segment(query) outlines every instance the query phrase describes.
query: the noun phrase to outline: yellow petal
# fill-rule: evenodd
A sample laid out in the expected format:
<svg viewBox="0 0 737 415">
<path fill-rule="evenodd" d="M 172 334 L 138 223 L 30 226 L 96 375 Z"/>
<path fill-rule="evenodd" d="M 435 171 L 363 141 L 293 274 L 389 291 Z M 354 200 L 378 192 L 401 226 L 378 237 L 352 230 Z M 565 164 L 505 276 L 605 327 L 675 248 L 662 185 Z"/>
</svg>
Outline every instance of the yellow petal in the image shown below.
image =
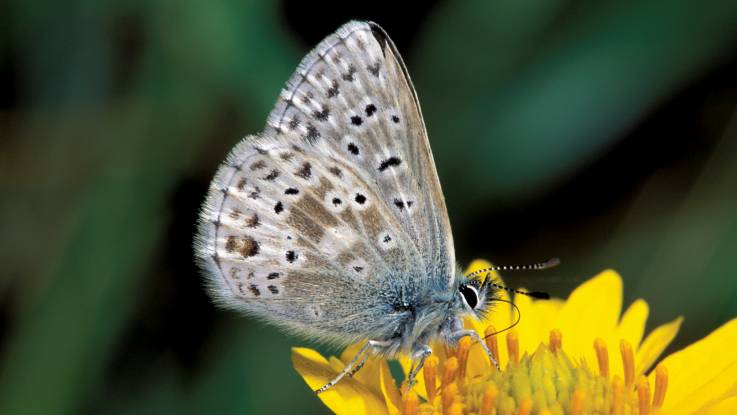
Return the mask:
<svg viewBox="0 0 737 415">
<path fill-rule="evenodd" d="M 520 318 L 519 324 L 515 328 L 519 334 L 520 355 L 524 355 L 524 353 L 532 354 L 537 348 L 540 342 L 544 340 L 548 333 L 542 333 L 540 317 L 537 312 L 537 308 L 535 307 L 531 298 L 523 295 L 517 294 L 514 301 L 519 310 Z"/>
<path fill-rule="evenodd" d="M 697 412 L 696 415 L 733 415 L 737 413 L 737 397 L 733 396 L 734 397 L 727 398 Z"/>
<path fill-rule="evenodd" d="M 384 361 L 384 364 L 380 366 L 380 378 L 381 390 L 384 397 L 387 408 L 390 415 L 398 415 L 401 413 L 402 403 L 401 396 L 395 381 L 390 372 L 388 365 Z"/>
<path fill-rule="evenodd" d="M 557 319 L 559 314 L 565 303 L 562 299 L 552 298 L 548 300 L 537 300 L 533 301 L 533 314 L 538 322 L 540 329 L 543 333 L 541 336 L 547 336 L 552 329 L 556 327 L 553 326 Z"/>
<path fill-rule="evenodd" d="M 350 361 L 360 351 L 361 347 L 365 345 L 365 343 L 361 343 L 359 342 L 346 347 L 343 351 L 340 356 L 341 361 L 346 363 Z"/>
<path fill-rule="evenodd" d="M 641 299 L 637 299 L 630 305 L 621 318 L 616 334 L 616 340 L 622 339 L 628 341 L 636 351 L 637 350 L 644 334 L 645 326 L 649 313 L 649 308 L 647 303 Z"/>
<path fill-rule="evenodd" d="M 340 359 L 334 356 L 330 356 L 328 359 L 329 364 L 332 369 L 337 373 L 341 372 L 345 366 L 345 363 Z"/>
<path fill-rule="evenodd" d="M 534 353 L 541 342 L 548 343 L 549 334 L 564 303 L 561 299 L 540 300 L 533 300 L 528 296 L 517 294 L 514 300 L 519 309 L 520 319 L 519 323 L 515 328 L 519 334 L 520 350 L 521 355 L 525 353 L 530 354 Z M 512 315 L 512 320 L 516 319 L 516 316 Z"/>
<path fill-rule="evenodd" d="M 689 414 L 708 407 L 728 398 L 737 397 L 737 354 L 733 351 L 737 342 L 737 319 L 733 319 L 704 338 L 682 350 L 671 355 L 664 359 L 661 364 L 667 368 L 670 375 L 663 408 L 665 412 Z M 734 401 L 730 401 L 714 409 L 725 408 Z"/>
<path fill-rule="evenodd" d="M 658 327 L 649 334 L 642 343 L 641 347 L 637 351 L 636 362 L 636 369 L 637 373 L 646 373 L 652 365 L 670 343 L 676 335 L 684 319 L 680 317 L 671 322 Z"/>
<path fill-rule="evenodd" d="M 332 388 L 318 396 L 328 408 L 337 414 L 387 414 L 387 409 L 383 396 L 376 396 L 369 388 L 352 378 L 345 378 Z M 318 389 L 336 376 L 338 372 L 331 367 L 329 362 L 316 351 L 306 348 L 292 348 L 292 360 L 293 366 L 312 390 Z"/>
<path fill-rule="evenodd" d="M 614 270 L 606 270 L 593 278 L 583 283 L 573 291 L 559 313 L 555 326 L 563 332 L 563 350 L 570 356 L 578 356 L 584 358 L 588 365 L 592 365 L 597 360 L 592 346 L 596 337 L 607 338 L 614 331 L 617 325 L 621 311 L 622 299 L 622 279 Z"/>
</svg>

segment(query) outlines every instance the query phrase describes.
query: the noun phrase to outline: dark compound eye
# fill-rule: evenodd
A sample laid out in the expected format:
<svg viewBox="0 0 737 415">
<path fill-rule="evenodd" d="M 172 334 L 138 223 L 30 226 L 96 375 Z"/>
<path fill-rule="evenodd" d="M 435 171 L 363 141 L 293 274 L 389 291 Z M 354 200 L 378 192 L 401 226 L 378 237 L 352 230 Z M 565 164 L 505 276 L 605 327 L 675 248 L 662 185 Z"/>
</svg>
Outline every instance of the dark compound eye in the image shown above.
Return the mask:
<svg viewBox="0 0 737 415">
<path fill-rule="evenodd" d="M 477 289 L 473 286 L 464 284 L 459 287 L 459 290 L 463 296 L 466 302 L 470 307 L 471 309 L 475 309 L 479 302 L 478 293 Z"/>
</svg>

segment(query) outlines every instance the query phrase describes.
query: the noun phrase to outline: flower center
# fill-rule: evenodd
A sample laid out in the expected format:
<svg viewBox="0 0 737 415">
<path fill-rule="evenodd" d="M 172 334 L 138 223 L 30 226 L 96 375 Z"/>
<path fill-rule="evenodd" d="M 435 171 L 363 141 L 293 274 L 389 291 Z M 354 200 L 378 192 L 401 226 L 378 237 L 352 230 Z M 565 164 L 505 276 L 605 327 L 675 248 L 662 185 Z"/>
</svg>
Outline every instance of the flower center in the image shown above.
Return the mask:
<svg viewBox="0 0 737 415">
<path fill-rule="evenodd" d="M 661 365 L 657 366 L 653 393 L 645 375 L 635 379 L 634 353 L 630 344 L 623 340 L 620 344 L 620 353 L 624 369 L 624 379 L 618 376 L 610 377 L 608 352 L 605 342 L 598 338 L 594 343 L 598 364 L 598 374 L 591 370 L 584 364 L 573 362 L 562 350 L 562 334 L 557 330 L 551 330 L 548 346 L 541 344 L 531 356 L 520 356 L 518 334 L 511 329 L 506 336 L 509 361 L 505 369 L 499 372 L 491 363 L 483 375 L 473 377 L 465 375 L 471 341 L 467 337 L 460 341 L 457 349 L 449 354 L 441 369 L 436 355 L 428 358 L 423 371 L 426 400 L 421 400 L 413 389 L 403 394 L 403 410 L 404 415 L 429 414 L 459 415 L 472 413 L 481 415 L 502 414 L 566 414 L 602 413 L 619 415 L 628 414 L 648 415 L 657 411 L 664 401 L 668 377 L 666 368 Z M 489 326 L 486 339 L 487 345 L 498 362 L 498 346 L 494 328 Z"/>
</svg>

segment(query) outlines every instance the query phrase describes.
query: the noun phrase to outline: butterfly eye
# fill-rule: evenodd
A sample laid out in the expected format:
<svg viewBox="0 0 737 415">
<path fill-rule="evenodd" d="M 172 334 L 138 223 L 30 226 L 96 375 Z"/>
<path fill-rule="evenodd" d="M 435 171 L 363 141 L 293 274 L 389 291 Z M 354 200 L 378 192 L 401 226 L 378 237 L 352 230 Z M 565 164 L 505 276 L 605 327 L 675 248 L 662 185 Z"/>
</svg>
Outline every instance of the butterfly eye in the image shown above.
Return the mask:
<svg viewBox="0 0 737 415">
<path fill-rule="evenodd" d="M 471 309 L 475 309 L 479 302 L 478 291 L 474 286 L 464 284 L 459 287 L 459 290 L 463 296 L 466 302 Z"/>
</svg>

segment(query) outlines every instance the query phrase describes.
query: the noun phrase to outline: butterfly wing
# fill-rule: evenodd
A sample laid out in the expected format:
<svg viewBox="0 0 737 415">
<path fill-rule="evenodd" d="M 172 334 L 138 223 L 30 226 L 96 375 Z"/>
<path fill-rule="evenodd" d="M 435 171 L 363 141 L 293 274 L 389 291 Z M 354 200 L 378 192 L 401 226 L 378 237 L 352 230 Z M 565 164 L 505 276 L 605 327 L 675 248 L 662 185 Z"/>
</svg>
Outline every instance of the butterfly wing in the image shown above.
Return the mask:
<svg viewBox="0 0 737 415">
<path fill-rule="evenodd" d="M 390 207 L 393 214 L 413 239 L 422 256 L 427 275 L 431 278 L 447 279 L 448 285 L 453 280 L 455 263 L 453 241 L 443 194 L 437 174 L 417 96 L 405 66 L 392 41 L 381 27 L 371 22 L 350 22 L 328 37 L 305 58 L 289 81 L 268 120 L 266 129 L 278 136 L 286 131 L 297 132 L 306 141 L 322 140 L 351 163 L 358 165 L 366 180 L 376 183 L 379 194 Z"/>
<path fill-rule="evenodd" d="M 325 40 L 303 60 L 282 94 L 262 136 L 245 138 L 231 153 L 213 181 L 200 220 L 196 252 L 206 270 L 213 294 L 222 304 L 248 312 L 293 331 L 344 345 L 383 330 L 392 330 L 390 311 L 376 309 L 387 304 L 376 299 L 403 296 L 392 291 L 412 283 L 444 288 L 453 278 L 454 263 L 451 237 L 445 207 L 416 97 L 397 52 L 382 30 L 371 23 L 350 22 Z"/>
</svg>

